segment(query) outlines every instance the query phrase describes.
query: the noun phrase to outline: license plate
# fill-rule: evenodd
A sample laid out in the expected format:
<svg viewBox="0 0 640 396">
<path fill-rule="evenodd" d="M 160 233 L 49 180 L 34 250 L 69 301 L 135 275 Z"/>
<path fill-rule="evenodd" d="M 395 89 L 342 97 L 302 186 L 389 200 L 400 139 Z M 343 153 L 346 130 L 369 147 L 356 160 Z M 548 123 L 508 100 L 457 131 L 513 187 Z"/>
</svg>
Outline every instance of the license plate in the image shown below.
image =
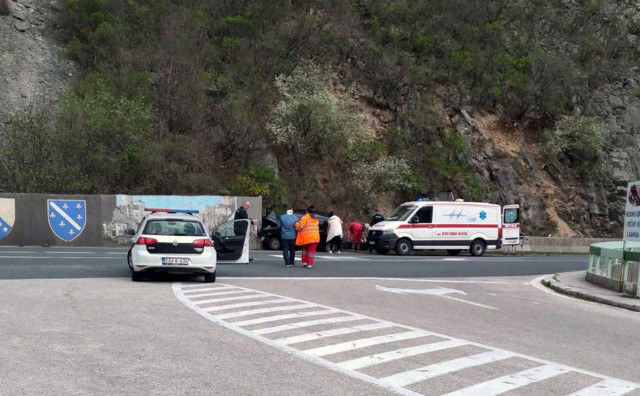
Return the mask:
<svg viewBox="0 0 640 396">
<path fill-rule="evenodd" d="M 369 241 L 370 246 L 371 245 L 375 245 L 375 241 Z"/>
<path fill-rule="evenodd" d="M 188 258 L 162 258 L 162 264 L 165 265 L 189 265 L 190 261 Z"/>
</svg>

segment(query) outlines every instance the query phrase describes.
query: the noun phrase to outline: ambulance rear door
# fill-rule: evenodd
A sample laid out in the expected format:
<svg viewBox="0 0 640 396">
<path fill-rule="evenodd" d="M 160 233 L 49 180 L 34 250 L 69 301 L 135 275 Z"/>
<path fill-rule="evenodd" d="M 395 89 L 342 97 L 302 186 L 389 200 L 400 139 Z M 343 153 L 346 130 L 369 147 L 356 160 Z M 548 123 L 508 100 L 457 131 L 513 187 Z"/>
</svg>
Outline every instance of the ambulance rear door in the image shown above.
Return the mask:
<svg viewBox="0 0 640 396">
<path fill-rule="evenodd" d="M 520 244 L 520 206 L 516 204 L 517 205 L 505 205 L 502 209 L 502 235 L 503 245 L 516 245 Z"/>
</svg>

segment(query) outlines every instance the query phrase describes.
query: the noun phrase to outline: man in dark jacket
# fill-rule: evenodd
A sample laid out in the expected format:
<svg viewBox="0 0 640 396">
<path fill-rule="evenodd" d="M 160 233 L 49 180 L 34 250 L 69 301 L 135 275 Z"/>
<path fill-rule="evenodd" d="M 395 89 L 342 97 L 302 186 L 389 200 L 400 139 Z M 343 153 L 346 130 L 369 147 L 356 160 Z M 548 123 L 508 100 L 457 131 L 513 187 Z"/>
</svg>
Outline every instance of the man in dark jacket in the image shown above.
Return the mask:
<svg viewBox="0 0 640 396">
<path fill-rule="evenodd" d="M 379 209 L 375 209 L 375 213 L 370 222 L 370 226 L 374 226 L 376 224 L 385 220 L 383 215 L 380 213 Z"/>
<path fill-rule="evenodd" d="M 234 224 L 234 234 L 237 236 L 242 236 L 246 235 L 247 230 L 248 226 L 248 222 L 244 221 L 238 221 L 236 220 L 248 220 L 249 218 L 247 211 L 251 206 L 249 202 L 245 201 L 237 211 L 235 212 L 234 219 L 236 222 Z"/>
</svg>

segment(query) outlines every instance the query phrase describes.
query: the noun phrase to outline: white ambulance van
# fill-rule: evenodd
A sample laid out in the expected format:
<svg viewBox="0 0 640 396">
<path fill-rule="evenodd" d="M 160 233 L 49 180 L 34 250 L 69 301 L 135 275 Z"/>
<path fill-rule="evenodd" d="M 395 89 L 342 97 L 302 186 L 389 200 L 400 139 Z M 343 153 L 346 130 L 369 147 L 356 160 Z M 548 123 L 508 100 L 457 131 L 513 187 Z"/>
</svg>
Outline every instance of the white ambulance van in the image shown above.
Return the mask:
<svg viewBox="0 0 640 396">
<path fill-rule="evenodd" d="M 453 202 L 449 201 L 418 201 L 405 203 L 396 208 L 386 220 L 371 227 L 367 240 L 369 245 L 381 255 L 395 249 L 398 255 L 407 255 L 412 249 L 433 250 L 445 250 L 451 255 L 457 255 L 464 250 L 468 250 L 472 256 L 482 256 L 486 250 L 500 249 L 503 244 L 503 226 L 506 220 L 509 224 L 510 244 L 516 243 L 515 234 L 519 240 L 519 205 L 510 205 L 501 210 L 500 205 L 486 203 L 466 202 L 459 200 Z"/>
</svg>

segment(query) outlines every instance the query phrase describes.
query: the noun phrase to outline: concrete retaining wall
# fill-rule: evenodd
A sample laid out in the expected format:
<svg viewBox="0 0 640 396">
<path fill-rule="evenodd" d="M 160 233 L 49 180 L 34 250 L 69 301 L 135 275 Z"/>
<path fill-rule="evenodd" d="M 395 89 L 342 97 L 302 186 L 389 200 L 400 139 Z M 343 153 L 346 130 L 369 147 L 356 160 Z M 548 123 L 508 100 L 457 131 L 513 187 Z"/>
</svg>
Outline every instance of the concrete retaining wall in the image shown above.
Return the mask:
<svg viewBox="0 0 640 396">
<path fill-rule="evenodd" d="M 261 197 L 197 196 L 141 196 L 119 195 L 67 195 L 45 194 L 21 194 L 1 193 L 0 198 L 0 245 L 23 246 L 59 245 L 68 246 L 110 246 L 130 243 L 130 238 L 126 234 L 126 228 L 137 228 L 145 213 L 145 208 L 159 208 L 196 209 L 201 212 L 197 215 L 209 229 L 225 222 L 232 217 L 236 209 L 247 199 L 251 204 L 249 216 L 256 221 L 256 226 L 261 222 L 262 202 Z M 57 200 L 60 205 L 56 208 L 50 206 L 49 200 Z M 73 201 L 72 208 L 66 209 L 61 207 L 66 202 Z M 64 241 L 71 238 L 62 230 L 71 232 L 74 238 L 70 242 Z M 62 221 L 65 226 L 58 226 Z M 51 219 L 57 222 L 52 225 Z"/>
<path fill-rule="evenodd" d="M 589 249 L 591 244 L 601 242 L 616 241 L 616 239 L 608 238 L 572 238 L 550 237 L 528 237 L 525 239 L 524 252 L 555 253 L 566 253 L 589 254 Z"/>
</svg>

